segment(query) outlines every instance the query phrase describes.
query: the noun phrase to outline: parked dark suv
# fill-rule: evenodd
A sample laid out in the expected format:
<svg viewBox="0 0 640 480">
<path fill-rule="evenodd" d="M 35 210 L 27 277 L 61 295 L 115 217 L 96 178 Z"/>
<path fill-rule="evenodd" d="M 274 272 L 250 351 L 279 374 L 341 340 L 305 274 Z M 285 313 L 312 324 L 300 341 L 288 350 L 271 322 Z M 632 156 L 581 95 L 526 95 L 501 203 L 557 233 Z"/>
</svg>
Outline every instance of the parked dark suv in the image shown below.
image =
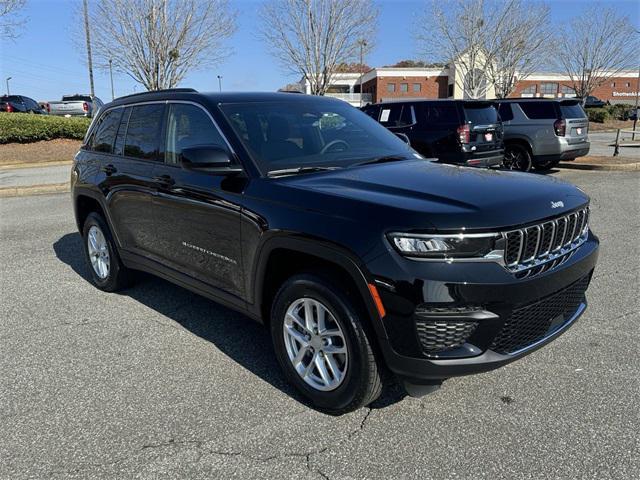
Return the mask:
<svg viewBox="0 0 640 480">
<path fill-rule="evenodd" d="M 436 158 L 441 162 L 474 166 L 501 166 L 503 159 L 502 126 L 496 108 L 492 102 L 473 100 L 469 101 L 455 100 L 432 100 L 422 101 L 391 102 L 369 105 L 362 110 L 393 132 L 406 135 L 412 147 L 424 156 Z"/>
<path fill-rule="evenodd" d="M 107 104 L 93 122 L 73 165 L 71 184 L 76 219 L 94 284 L 107 292 L 121 289 L 132 281 L 131 270 L 145 270 L 236 309 L 269 326 L 276 355 L 287 379 L 319 408 L 339 414 L 372 402 L 381 392 L 381 371 L 390 368 L 411 395 L 422 395 L 450 377 L 488 371 L 514 361 L 554 339 L 572 325 L 586 308 L 585 293 L 596 263 L 598 240 L 588 229 L 589 198 L 577 188 L 556 179 L 511 172 L 472 169 L 429 162 L 371 118 L 338 99 L 281 93 L 202 94 L 188 88 L 132 95 Z"/>
<path fill-rule="evenodd" d="M 44 114 L 48 113 L 36 101 L 28 97 L 20 95 L 4 95 L 0 97 L 0 112 L 17 113 L 23 113 Z"/>
</svg>

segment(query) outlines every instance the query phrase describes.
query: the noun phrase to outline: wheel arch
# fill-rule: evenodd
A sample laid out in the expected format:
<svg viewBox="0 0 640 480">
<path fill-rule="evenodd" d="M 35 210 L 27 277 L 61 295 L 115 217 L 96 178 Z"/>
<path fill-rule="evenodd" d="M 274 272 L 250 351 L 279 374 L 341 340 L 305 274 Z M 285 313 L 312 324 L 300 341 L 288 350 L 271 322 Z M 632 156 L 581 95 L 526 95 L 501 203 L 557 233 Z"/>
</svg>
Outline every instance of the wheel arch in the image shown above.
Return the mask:
<svg viewBox="0 0 640 480">
<path fill-rule="evenodd" d="M 506 148 L 511 145 L 516 145 L 526 149 L 533 158 L 533 148 L 531 143 L 528 138 L 522 137 L 514 137 L 508 139 L 504 141 L 505 147 Z"/>
</svg>

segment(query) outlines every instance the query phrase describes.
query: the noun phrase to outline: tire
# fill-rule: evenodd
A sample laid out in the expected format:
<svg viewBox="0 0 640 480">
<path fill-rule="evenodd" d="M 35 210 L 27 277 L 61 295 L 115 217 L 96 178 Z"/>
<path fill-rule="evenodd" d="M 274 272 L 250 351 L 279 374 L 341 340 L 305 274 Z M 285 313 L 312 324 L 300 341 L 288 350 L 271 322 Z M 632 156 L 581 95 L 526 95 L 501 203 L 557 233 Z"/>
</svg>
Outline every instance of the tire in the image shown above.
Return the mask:
<svg viewBox="0 0 640 480">
<path fill-rule="evenodd" d="M 534 169 L 537 171 L 548 171 L 555 167 L 559 164 L 559 160 L 550 160 L 548 161 L 539 163 L 534 165 Z"/>
<path fill-rule="evenodd" d="M 532 161 L 530 153 L 525 147 L 516 144 L 506 145 L 503 163 L 503 167 L 506 169 L 526 172 L 530 171 L 532 165 Z"/>
<path fill-rule="evenodd" d="M 94 285 L 101 290 L 109 292 L 115 292 L 127 287 L 132 283 L 133 273 L 122 264 L 112 235 L 104 219 L 100 214 L 93 212 L 88 215 L 83 227 L 83 241 L 85 257 Z"/>
<path fill-rule="evenodd" d="M 382 389 L 382 381 L 371 344 L 357 309 L 338 287 L 339 283 L 312 273 L 295 275 L 285 282 L 277 293 L 272 306 L 270 326 L 276 357 L 287 379 L 318 409 L 334 415 L 346 413 L 368 405 L 379 397 Z M 334 333 L 322 335 L 322 329 L 314 333 L 312 326 L 318 326 L 319 313 L 324 307 L 325 331 Z M 311 324 L 307 323 L 306 311 L 311 311 Z M 303 338 L 307 332 L 306 346 L 297 338 Z M 296 353 L 302 355 L 295 368 Z M 324 366 L 324 376 L 319 364 Z M 295 335 L 290 334 L 293 328 Z"/>
</svg>

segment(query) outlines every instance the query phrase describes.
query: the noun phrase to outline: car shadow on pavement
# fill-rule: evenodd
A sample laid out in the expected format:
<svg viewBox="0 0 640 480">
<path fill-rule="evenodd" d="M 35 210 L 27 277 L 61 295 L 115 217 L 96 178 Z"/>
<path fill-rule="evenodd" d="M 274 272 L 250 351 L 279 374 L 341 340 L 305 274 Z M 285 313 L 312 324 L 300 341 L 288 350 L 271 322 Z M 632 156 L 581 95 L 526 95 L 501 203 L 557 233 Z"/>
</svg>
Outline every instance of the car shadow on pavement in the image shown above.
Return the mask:
<svg viewBox="0 0 640 480">
<path fill-rule="evenodd" d="M 209 342 L 239 364 L 273 386 L 306 406 L 313 407 L 287 381 L 281 371 L 274 354 L 269 332 L 260 324 L 240 313 L 236 312 L 188 290 L 152 275 L 138 272 L 136 283 L 131 287 L 117 294 L 128 296 L 179 324 L 192 333 Z M 92 280 L 82 252 L 82 238 L 77 232 L 64 235 L 52 245 L 58 259 L 72 268 L 74 272 L 88 282 Z M 380 398 L 370 406 L 374 408 L 383 408 L 402 400 L 407 394 L 394 382 L 388 382 Z"/>
</svg>

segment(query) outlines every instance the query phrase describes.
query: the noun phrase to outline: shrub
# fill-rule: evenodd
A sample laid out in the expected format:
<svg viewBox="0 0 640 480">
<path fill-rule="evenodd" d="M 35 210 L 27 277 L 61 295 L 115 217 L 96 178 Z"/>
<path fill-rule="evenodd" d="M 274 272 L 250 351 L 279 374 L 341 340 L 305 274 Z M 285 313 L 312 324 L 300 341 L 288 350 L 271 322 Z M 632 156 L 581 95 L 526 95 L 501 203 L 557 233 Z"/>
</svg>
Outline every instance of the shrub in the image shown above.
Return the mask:
<svg viewBox="0 0 640 480">
<path fill-rule="evenodd" d="M 0 115 L 0 144 L 13 143 L 11 142 L 24 143 L 60 138 L 75 139 L 82 139 L 87 131 L 91 120 L 88 118 L 69 118 L 44 115 L 17 113 L 6 113 L 2 112 Z"/>
<path fill-rule="evenodd" d="M 604 123 L 609 117 L 609 113 L 606 108 L 590 108 L 586 110 L 589 121 L 599 123 Z"/>
</svg>

